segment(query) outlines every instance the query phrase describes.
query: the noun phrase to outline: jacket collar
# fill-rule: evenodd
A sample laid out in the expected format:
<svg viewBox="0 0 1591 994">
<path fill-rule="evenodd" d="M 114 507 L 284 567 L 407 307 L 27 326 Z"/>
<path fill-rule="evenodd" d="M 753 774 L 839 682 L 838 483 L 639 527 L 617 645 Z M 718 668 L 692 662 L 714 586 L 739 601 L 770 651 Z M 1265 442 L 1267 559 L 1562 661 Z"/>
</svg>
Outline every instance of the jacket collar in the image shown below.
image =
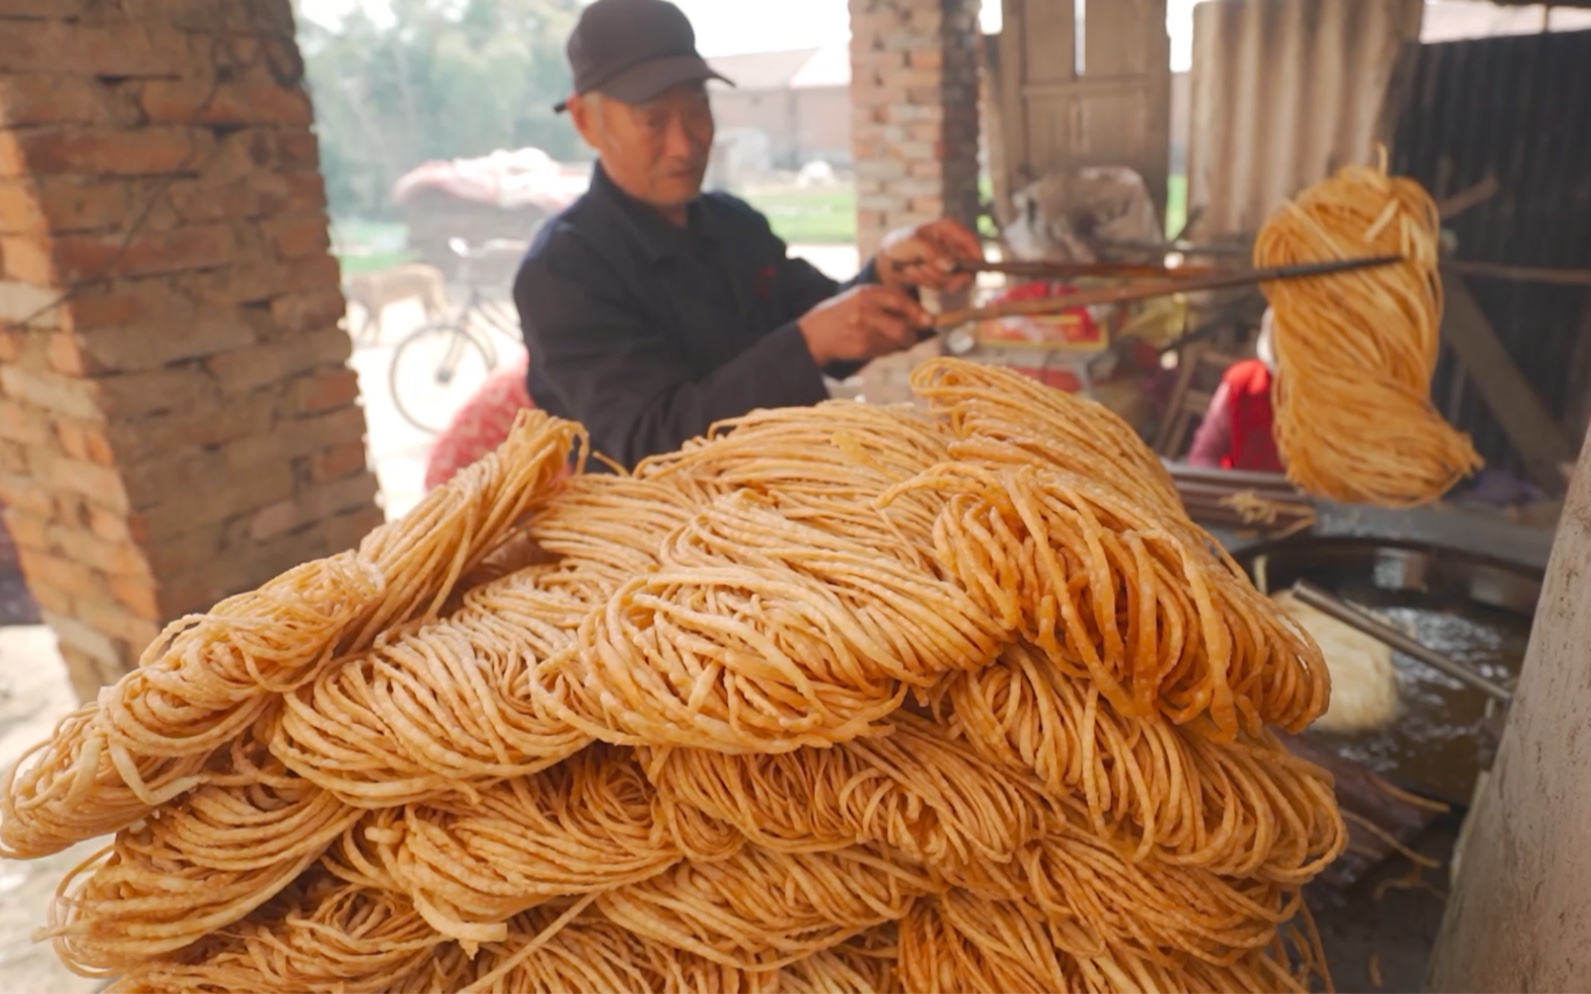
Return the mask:
<svg viewBox="0 0 1591 994">
<path fill-rule="evenodd" d="M 688 206 L 687 228 L 681 229 L 668 222 L 657 211 L 628 195 L 608 177 L 599 160 L 594 166 L 588 195 L 603 206 L 606 212 L 642 246 L 649 263 L 656 264 L 671 260 L 689 249 L 693 238 L 715 239 L 714 226 L 700 196 Z"/>
</svg>

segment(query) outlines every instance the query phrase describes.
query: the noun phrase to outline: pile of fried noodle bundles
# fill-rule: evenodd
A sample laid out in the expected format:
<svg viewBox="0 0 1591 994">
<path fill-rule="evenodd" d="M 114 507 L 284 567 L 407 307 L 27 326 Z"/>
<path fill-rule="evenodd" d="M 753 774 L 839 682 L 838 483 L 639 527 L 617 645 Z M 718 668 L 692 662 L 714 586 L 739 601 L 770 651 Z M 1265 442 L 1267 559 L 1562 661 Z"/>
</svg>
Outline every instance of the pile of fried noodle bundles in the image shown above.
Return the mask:
<svg viewBox="0 0 1591 994">
<path fill-rule="evenodd" d="M 999 370 L 943 359 L 917 373 L 918 407 L 826 406 L 752 414 L 629 475 L 566 473 L 579 427 L 527 411 L 504 447 L 350 552 L 308 564 L 169 627 L 132 673 L 65 720 L 6 777 L 0 831 L 4 855 L 33 859 L 110 832 L 113 841 L 64 880 L 44 933 L 74 970 L 117 978 L 113 991 L 913 991 L 1298 990 L 1326 980 L 1300 889 L 1342 850 L 1345 834 L 1327 774 L 1287 754 L 1267 726 L 1299 730 L 1325 709 L 1329 688 L 1319 653 L 1185 515 L 1161 463 L 1106 410 Z"/>
</svg>

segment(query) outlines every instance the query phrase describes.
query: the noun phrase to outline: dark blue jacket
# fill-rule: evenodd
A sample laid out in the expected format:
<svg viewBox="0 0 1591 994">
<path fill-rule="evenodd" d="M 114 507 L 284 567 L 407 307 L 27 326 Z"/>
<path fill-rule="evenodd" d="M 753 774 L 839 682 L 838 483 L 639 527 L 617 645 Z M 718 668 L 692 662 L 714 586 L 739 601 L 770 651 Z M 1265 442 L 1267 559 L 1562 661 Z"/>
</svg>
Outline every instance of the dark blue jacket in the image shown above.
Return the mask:
<svg viewBox="0 0 1591 994">
<path fill-rule="evenodd" d="M 763 216 L 741 200 L 722 193 L 705 194 L 691 205 L 687 228 L 676 227 L 620 191 L 598 166 L 588 193 L 541 228 L 518 272 L 513 290 L 530 356 L 529 391 L 538 408 L 586 425 L 595 449 L 628 467 L 649 455 L 672 451 L 716 422 L 762 408 L 812 405 L 827 398 L 822 373 L 844 379 L 859 367 L 842 363 L 820 372 L 795 322 L 807 311 L 845 288 L 803 260 L 792 259 Z M 871 263 L 852 283 L 877 281 Z"/>
</svg>

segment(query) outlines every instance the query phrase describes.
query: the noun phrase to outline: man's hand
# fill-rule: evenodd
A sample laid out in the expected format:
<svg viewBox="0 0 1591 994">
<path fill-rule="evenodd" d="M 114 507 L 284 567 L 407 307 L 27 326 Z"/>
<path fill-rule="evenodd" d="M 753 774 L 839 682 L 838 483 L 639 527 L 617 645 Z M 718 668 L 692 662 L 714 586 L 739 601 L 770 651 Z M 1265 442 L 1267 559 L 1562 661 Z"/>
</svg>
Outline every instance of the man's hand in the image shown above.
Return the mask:
<svg viewBox="0 0 1591 994">
<path fill-rule="evenodd" d="M 944 218 L 918 227 L 899 229 L 886 237 L 876 259 L 878 274 L 884 285 L 896 288 L 917 287 L 952 293 L 968 289 L 973 283 L 973 275 L 955 272 L 955 264 L 962 260 L 982 260 L 984 256 L 981 242 L 975 234 L 954 220 Z"/>
<path fill-rule="evenodd" d="M 883 286 L 861 286 L 819 304 L 800 319 L 799 326 L 812 356 L 820 368 L 839 361 L 864 361 L 910 348 L 919 341 L 918 331 L 929 326 L 932 318 L 916 301 L 900 289 Z"/>
</svg>

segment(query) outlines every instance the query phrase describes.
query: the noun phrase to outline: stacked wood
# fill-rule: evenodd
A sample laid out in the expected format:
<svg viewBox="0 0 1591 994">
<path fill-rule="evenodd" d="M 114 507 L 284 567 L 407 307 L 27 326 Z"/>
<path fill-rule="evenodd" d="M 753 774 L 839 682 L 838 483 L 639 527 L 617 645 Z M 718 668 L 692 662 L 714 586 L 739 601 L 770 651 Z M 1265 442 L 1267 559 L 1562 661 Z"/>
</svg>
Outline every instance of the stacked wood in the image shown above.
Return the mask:
<svg viewBox="0 0 1591 994">
<path fill-rule="evenodd" d="M 1202 526 L 1254 530 L 1268 536 L 1283 536 L 1307 529 L 1315 520 L 1315 510 L 1310 500 L 1280 473 L 1214 469 L 1183 464 L 1167 464 L 1175 485 L 1191 518 Z"/>
</svg>

